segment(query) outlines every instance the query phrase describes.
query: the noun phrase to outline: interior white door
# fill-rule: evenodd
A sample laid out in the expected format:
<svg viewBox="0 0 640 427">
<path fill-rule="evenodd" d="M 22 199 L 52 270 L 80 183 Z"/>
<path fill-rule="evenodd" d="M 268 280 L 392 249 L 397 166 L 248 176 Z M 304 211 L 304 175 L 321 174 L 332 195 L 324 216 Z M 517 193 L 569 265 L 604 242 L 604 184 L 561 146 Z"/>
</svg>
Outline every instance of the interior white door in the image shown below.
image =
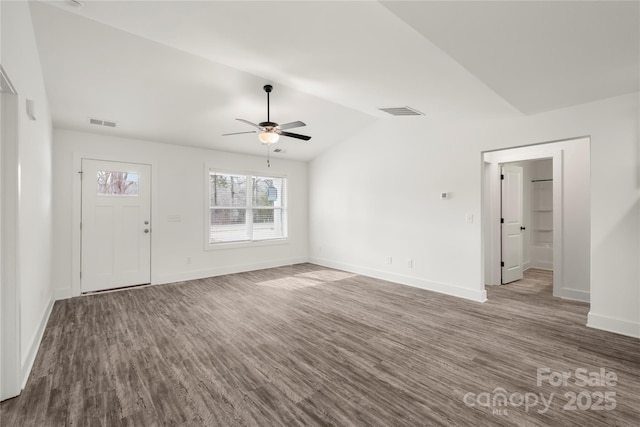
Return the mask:
<svg viewBox="0 0 640 427">
<path fill-rule="evenodd" d="M 502 284 L 509 283 L 523 278 L 523 232 L 524 228 L 523 223 L 523 171 L 522 167 L 511 165 L 504 165 L 502 169 L 501 206 L 502 218 Z"/>
<path fill-rule="evenodd" d="M 81 232 L 82 238 L 81 261 L 81 292 L 89 292 L 150 283 L 151 259 L 151 224 L 150 211 L 151 165 L 82 159 L 82 215 Z"/>
</svg>

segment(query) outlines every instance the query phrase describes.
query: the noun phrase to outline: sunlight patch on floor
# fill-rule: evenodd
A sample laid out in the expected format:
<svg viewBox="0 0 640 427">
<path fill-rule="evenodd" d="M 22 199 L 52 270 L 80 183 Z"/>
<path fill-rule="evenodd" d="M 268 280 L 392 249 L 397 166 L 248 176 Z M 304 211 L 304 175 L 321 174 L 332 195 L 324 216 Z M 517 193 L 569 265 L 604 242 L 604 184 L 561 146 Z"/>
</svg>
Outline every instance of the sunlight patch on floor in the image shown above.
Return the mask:
<svg viewBox="0 0 640 427">
<path fill-rule="evenodd" d="M 258 284 L 256 285 L 288 290 L 292 290 L 316 286 L 323 283 L 316 280 L 306 278 L 296 277 L 285 277 L 285 278 L 270 280 L 256 283 Z"/>
<path fill-rule="evenodd" d="M 297 277 L 308 278 L 325 282 L 330 282 L 337 281 L 357 276 L 357 274 L 350 273 L 342 271 L 330 270 L 320 270 L 299 274 L 295 276 Z"/>
</svg>

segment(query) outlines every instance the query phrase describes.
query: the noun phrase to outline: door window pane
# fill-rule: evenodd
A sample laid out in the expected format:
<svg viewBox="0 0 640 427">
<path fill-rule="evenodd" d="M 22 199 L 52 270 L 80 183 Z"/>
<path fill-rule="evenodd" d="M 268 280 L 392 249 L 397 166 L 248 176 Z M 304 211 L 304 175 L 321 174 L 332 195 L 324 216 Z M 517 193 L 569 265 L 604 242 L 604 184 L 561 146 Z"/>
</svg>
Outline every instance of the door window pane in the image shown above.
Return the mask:
<svg viewBox="0 0 640 427">
<path fill-rule="evenodd" d="M 97 194 L 111 196 L 115 195 L 120 196 L 138 196 L 139 186 L 139 174 L 135 172 L 105 171 L 97 171 Z"/>
</svg>

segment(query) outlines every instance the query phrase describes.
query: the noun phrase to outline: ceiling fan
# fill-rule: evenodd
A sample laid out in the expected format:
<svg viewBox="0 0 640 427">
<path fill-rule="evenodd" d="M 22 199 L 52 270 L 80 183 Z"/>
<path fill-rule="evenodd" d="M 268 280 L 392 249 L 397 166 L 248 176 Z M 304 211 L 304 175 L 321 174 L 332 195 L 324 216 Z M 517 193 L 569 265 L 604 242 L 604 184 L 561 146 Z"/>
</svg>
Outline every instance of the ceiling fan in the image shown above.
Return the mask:
<svg viewBox="0 0 640 427">
<path fill-rule="evenodd" d="M 306 126 L 305 122 L 297 121 L 280 125 L 277 123 L 270 121 L 270 112 L 269 95 L 274 88 L 270 85 L 265 85 L 263 88 L 267 95 L 267 121 L 256 124 L 244 119 L 235 119 L 237 120 L 257 128 L 257 130 L 222 134 L 223 136 L 252 133 L 257 133 L 260 140 L 263 144 L 268 145 L 274 144 L 278 141 L 280 136 L 284 136 L 298 139 L 306 141 L 311 140 L 310 136 L 303 135 L 286 131 L 284 130 Z"/>
</svg>

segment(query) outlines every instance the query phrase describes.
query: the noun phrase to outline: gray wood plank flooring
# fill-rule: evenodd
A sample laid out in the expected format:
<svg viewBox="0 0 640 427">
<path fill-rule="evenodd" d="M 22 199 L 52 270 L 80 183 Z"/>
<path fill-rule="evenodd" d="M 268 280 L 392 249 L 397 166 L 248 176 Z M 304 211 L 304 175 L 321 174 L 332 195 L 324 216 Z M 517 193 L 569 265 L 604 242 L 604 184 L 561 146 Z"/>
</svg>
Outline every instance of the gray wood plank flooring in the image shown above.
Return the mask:
<svg viewBox="0 0 640 427">
<path fill-rule="evenodd" d="M 550 272 L 529 269 L 523 281 L 488 289 L 489 301 L 482 304 L 310 264 L 299 265 L 80 297 L 56 302 L 28 383 L 21 396 L 0 403 L 1 426 L 152 426 L 159 425 L 212 426 L 511 426 L 638 426 L 640 419 L 640 340 L 585 327 L 589 305 L 552 298 Z M 576 385 L 575 372 L 579 367 L 592 374 L 603 368 L 617 376 L 616 385 Z M 572 372 L 567 385 L 537 384 L 537 369 L 547 367 L 553 372 Z M 553 399 L 546 413 L 542 403 L 528 407 L 521 403 L 525 396 L 532 402 L 533 395 Z M 502 406 L 493 398 L 502 391 L 513 400 Z M 610 410 L 596 403 L 605 392 L 609 393 Z M 569 405 L 573 392 L 577 398 L 575 410 Z"/>
</svg>

